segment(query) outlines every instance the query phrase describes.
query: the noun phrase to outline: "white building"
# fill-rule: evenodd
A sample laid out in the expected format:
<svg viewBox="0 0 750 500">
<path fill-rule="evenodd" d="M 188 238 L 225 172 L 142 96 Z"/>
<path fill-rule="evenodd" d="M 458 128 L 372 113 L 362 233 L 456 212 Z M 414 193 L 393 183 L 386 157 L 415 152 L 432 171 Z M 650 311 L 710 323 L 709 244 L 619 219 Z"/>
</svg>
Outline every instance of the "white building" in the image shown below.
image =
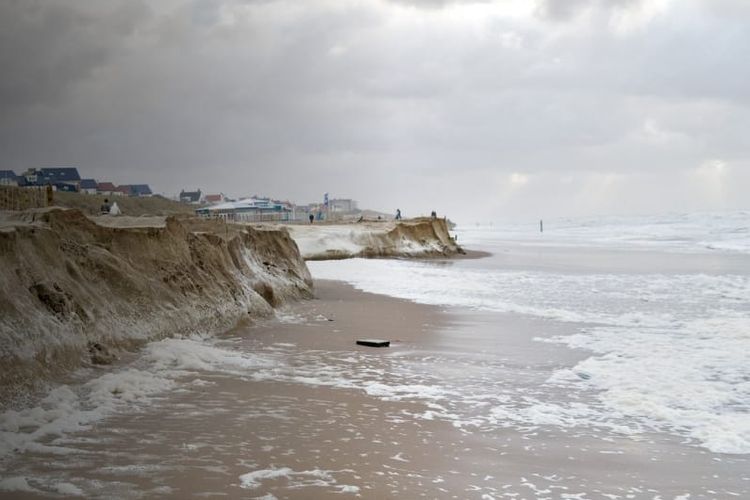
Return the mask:
<svg viewBox="0 0 750 500">
<path fill-rule="evenodd" d="M 343 213 L 353 212 L 357 210 L 357 202 L 352 199 L 331 199 L 329 202 L 329 209 L 333 212 L 345 212 Z"/>
<path fill-rule="evenodd" d="M 206 217 L 219 218 L 230 221 L 241 222 L 282 221 L 288 221 L 293 219 L 294 212 L 291 206 L 285 203 L 275 201 L 268 199 L 248 198 L 233 202 L 228 202 L 200 208 L 196 210 L 196 214 Z"/>
</svg>

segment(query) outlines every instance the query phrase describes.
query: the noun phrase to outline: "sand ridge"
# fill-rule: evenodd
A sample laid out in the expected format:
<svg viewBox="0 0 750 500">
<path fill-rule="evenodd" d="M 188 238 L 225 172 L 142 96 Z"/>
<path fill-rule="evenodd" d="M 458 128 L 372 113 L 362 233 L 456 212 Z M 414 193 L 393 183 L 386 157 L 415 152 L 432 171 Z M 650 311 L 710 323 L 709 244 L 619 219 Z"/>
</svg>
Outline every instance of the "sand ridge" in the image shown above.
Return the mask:
<svg viewBox="0 0 750 500">
<path fill-rule="evenodd" d="M 305 260 L 325 260 L 358 257 L 423 257 L 452 256 L 465 253 L 450 234 L 447 220 L 423 217 L 408 220 L 338 224 L 325 224 L 293 225 L 289 226 L 290 234 L 297 244 Z"/>
</svg>

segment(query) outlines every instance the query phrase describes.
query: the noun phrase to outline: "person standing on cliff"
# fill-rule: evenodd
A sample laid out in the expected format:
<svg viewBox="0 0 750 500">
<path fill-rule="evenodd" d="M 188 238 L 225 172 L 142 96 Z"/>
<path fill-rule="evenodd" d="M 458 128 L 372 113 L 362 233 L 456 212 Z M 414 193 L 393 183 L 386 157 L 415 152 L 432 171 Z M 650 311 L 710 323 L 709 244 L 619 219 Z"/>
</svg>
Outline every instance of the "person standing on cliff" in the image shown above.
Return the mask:
<svg viewBox="0 0 750 500">
<path fill-rule="evenodd" d="M 103 204 L 101 205 L 100 209 L 100 213 L 103 214 L 109 214 L 110 212 L 110 206 L 108 200 L 109 199 L 105 199 Z"/>
<path fill-rule="evenodd" d="M 401 213 L 400 209 L 397 209 L 396 212 L 395 220 L 401 220 Z"/>
</svg>

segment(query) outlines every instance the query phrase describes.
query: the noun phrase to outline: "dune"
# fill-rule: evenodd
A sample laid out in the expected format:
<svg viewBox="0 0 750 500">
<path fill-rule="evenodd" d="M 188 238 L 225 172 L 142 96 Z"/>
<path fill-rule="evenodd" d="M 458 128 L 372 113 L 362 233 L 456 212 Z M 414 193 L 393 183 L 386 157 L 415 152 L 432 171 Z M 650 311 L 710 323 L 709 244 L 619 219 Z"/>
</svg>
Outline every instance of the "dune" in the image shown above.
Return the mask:
<svg viewBox="0 0 750 500">
<path fill-rule="evenodd" d="M 449 233 L 448 223 L 443 219 L 418 218 L 400 221 L 367 222 L 343 224 L 314 224 L 289 226 L 290 234 L 297 244 L 304 260 L 320 260 L 362 257 L 434 257 L 455 255 L 463 252 Z"/>
<path fill-rule="evenodd" d="M 225 331 L 244 317 L 262 317 L 287 300 L 312 296 L 312 279 L 297 247 L 285 228 L 276 226 L 247 227 L 183 216 L 153 217 L 88 217 L 76 209 L 49 208 L 18 212 L 0 212 L 0 365 L 0 398 L 8 402 L 38 383 L 80 366 L 111 361 L 119 350 L 132 348 L 147 341 L 174 335 Z"/>
</svg>

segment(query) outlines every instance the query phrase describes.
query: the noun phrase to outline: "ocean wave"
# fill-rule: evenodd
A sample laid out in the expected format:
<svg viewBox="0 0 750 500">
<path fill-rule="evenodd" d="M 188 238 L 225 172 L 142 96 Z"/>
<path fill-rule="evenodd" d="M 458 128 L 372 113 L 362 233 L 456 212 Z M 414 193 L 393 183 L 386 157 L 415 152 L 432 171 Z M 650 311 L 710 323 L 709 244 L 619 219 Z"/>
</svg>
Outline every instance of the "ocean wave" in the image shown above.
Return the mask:
<svg viewBox="0 0 750 500">
<path fill-rule="evenodd" d="M 496 260 L 488 259 L 486 265 L 438 265 L 428 262 L 355 260 L 335 263 L 311 263 L 313 277 L 345 281 L 362 290 L 434 305 L 525 315 L 573 324 L 579 333 L 547 340 L 592 353 L 577 365 L 555 372 L 546 384 L 594 394 L 598 404 L 582 407 L 561 401 L 541 399 L 496 405 L 490 415 L 496 424 L 579 426 L 606 427 L 621 433 L 664 431 L 685 437 L 716 453 L 750 454 L 750 379 L 747 375 L 746 354 L 750 345 L 750 277 L 746 274 L 583 273 L 540 270 L 503 270 Z"/>
</svg>

